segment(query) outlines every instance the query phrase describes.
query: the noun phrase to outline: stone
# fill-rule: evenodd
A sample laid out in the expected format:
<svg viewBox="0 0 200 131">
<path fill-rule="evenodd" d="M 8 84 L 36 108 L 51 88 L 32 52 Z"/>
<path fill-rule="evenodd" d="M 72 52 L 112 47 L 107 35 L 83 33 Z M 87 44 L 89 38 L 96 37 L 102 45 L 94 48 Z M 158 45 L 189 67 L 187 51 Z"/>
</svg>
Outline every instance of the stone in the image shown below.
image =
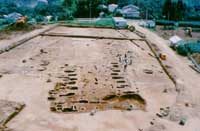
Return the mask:
<svg viewBox="0 0 200 131">
<path fill-rule="evenodd" d="M 41 72 L 46 70 L 48 68 L 44 67 L 41 67 L 37 70 Z"/>
<path fill-rule="evenodd" d="M 180 125 L 184 126 L 186 122 L 186 119 L 184 118 L 182 118 L 179 123 L 179 125 Z"/>
<path fill-rule="evenodd" d="M 144 69 L 144 71 L 143 69 L 144 73 L 149 74 L 153 74 L 153 71 L 148 69 Z"/>
<path fill-rule="evenodd" d="M 60 97 L 65 96 L 72 96 L 76 94 L 74 93 L 64 93 L 59 95 Z"/>
<path fill-rule="evenodd" d="M 68 82 L 69 85 L 73 85 L 76 84 L 76 81 L 72 81 Z"/>
<path fill-rule="evenodd" d="M 80 100 L 79 103 L 90 103 L 86 100 Z"/>
<path fill-rule="evenodd" d="M 185 103 L 185 106 L 188 107 L 189 107 L 189 103 Z"/>
<path fill-rule="evenodd" d="M 124 77 L 116 76 L 117 77 L 112 77 L 112 79 L 124 79 Z"/>
<path fill-rule="evenodd" d="M 40 53 L 42 54 L 46 54 L 49 53 L 44 50 L 44 49 L 40 49 Z"/>
<path fill-rule="evenodd" d="M 53 96 L 49 96 L 48 99 L 50 101 L 57 99 Z"/>
<path fill-rule="evenodd" d="M 130 104 L 127 108 L 128 111 L 132 111 L 133 110 L 133 106 L 131 105 Z"/>
<path fill-rule="evenodd" d="M 57 111 L 55 107 L 56 106 L 52 106 L 51 108 L 50 106 L 50 110 L 53 112 L 56 112 Z"/>
<path fill-rule="evenodd" d="M 157 116 L 160 118 L 164 117 L 161 115 L 162 114 L 156 113 L 156 117 Z"/>
<path fill-rule="evenodd" d="M 52 82 L 51 79 L 48 79 L 47 82 L 48 83 Z"/>
<path fill-rule="evenodd" d="M 77 81 L 79 79 L 75 78 L 68 78 L 72 81 Z"/>
<path fill-rule="evenodd" d="M 62 109 L 62 112 L 77 112 L 77 110 L 74 110 L 73 107 L 66 107 Z"/>
<path fill-rule="evenodd" d="M 22 60 L 22 63 L 26 63 L 26 60 Z"/>
<path fill-rule="evenodd" d="M 43 60 L 41 64 L 39 65 L 43 66 L 47 66 L 51 63 L 48 61 Z"/>
<path fill-rule="evenodd" d="M 72 70 L 65 70 L 64 72 L 68 73 L 72 73 L 76 71 Z"/>
<path fill-rule="evenodd" d="M 78 87 L 74 86 L 72 86 L 70 87 L 69 85 L 68 89 L 73 90 L 78 90 Z"/>
<path fill-rule="evenodd" d="M 163 93 L 167 93 L 168 91 L 169 90 L 165 89 L 164 88 Z"/>
<path fill-rule="evenodd" d="M 90 113 L 90 116 L 94 116 L 96 112 L 96 110 L 92 110 Z"/>
<path fill-rule="evenodd" d="M 77 76 L 77 74 L 68 74 L 68 76 Z"/>
<path fill-rule="evenodd" d="M 151 121 L 150 124 L 153 125 L 154 125 L 154 122 Z"/>
</svg>

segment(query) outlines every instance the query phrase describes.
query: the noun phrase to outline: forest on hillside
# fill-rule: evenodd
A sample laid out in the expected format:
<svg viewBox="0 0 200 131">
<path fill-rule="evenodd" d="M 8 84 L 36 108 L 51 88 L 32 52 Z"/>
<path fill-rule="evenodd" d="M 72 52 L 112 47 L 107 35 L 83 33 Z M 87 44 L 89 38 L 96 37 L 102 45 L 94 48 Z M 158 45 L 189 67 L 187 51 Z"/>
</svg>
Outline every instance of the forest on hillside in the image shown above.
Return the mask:
<svg viewBox="0 0 200 131">
<path fill-rule="evenodd" d="M 141 14 L 141 18 L 145 18 L 148 11 L 148 19 L 156 19 L 179 20 L 200 20 L 200 0 L 0 0 L 0 19 L 4 15 L 15 12 L 28 16 L 29 18 L 33 18 L 38 21 L 42 21 L 44 16 L 52 15 L 54 19 L 61 20 L 79 18 L 98 17 L 100 12 L 103 11 L 108 15 L 110 15 L 106 9 L 102 9 L 100 5 L 104 5 L 106 6 L 113 3 L 118 4 L 120 8 L 129 4 L 133 4 L 139 7 Z"/>
</svg>

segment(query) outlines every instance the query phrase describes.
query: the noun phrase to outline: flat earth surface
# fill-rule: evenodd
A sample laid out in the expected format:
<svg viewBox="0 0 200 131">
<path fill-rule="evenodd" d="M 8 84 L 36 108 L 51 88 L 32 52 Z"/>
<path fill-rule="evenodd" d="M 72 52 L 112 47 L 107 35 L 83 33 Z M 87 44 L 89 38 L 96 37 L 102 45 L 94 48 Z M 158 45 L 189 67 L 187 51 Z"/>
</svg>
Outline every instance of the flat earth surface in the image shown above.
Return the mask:
<svg viewBox="0 0 200 131">
<path fill-rule="evenodd" d="M 164 110 L 164 115 L 168 116 L 168 110 L 176 101 L 177 93 L 175 90 L 175 86 L 163 70 L 156 58 L 145 41 L 135 34 L 125 30 L 121 31 L 110 29 L 76 28 L 63 27 L 61 26 L 45 33 L 48 35 L 43 36 L 39 36 L 10 51 L 0 55 L 0 73 L 2 76 L 0 79 L 0 99 L 3 99 L 20 102 L 24 102 L 26 106 L 19 115 L 18 115 L 7 124 L 8 127 L 16 131 L 28 131 L 32 130 L 43 131 L 100 131 L 106 130 L 111 131 L 141 131 L 145 130 L 149 131 L 168 130 L 165 126 L 160 124 L 156 124 L 159 119 L 157 114 Z M 134 41 L 126 40 L 77 38 L 63 37 L 49 37 L 48 33 L 64 34 L 90 36 L 134 38 Z M 176 123 L 167 122 L 167 118 L 162 120 L 170 129 L 176 126 L 180 126 Z M 52 104 L 54 107 L 56 102 L 62 103 L 52 111 Z M 131 97 L 123 97 L 127 92 L 132 93 Z M 95 114 L 91 117 L 91 112 Z M 69 98 L 69 92 L 72 95 Z M 120 77 L 119 79 L 112 77 Z M 53 94 L 48 92 L 54 92 Z"/>
<path fill-rule="evenodd" d="M 169 40 L 169 38 L 175 35 L 179 36 L 180 37 L 185 40 L 195 40 L 200 39 L 200 32 L 198 31 L 193 31 L 192 33 L 192 37 L 188 36 L 185 32 L 184 28 L 182 27 L 179 28 L 175 30 L 165 30 L 164 31 L 163 26 L 158 26 L 157 25 L 156 30 L 155 32 L 160 36 L 167 40 Z M 199 31 L 199 28 L 195 29 L 197 30 L 198 29 Z"/>
</svg>

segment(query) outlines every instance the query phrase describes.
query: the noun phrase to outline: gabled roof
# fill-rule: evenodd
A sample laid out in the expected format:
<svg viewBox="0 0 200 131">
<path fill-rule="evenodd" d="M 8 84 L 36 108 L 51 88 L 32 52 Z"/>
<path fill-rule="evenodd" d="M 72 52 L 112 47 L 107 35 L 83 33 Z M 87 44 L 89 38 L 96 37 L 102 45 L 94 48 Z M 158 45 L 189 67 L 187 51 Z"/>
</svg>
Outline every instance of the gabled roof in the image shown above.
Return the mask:
<svg viewBox="0 0 200 131">
<path fill-rule="evenodd" d="M 136 10 L 140 10 L 138 9 L 140 8 L 134 5 L 130 4 L 130 5 L 125 6 L 121 9 L 123 10 L 127 10 L 125 9 L 131 8 Z"/>
</svg>

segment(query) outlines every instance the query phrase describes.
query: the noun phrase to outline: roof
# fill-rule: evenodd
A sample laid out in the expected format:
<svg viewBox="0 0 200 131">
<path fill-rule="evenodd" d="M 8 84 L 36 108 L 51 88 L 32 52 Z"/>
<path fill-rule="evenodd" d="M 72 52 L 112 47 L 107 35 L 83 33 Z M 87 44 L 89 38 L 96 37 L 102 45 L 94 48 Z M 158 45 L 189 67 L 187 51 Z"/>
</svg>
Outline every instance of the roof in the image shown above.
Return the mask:
<svg viewBox="0 0 200 131">
<path fill-rule="evenodd" d="M 113 20 L 116 22 L 126 22 L 126 20 L 122 17 L 113 17 Z"/>
<path fill-rule="evenodd" d="M 119 6 L 116 4 L 110 4 L 107 6 Z"/>
<path fill-rule="evenodd" d="M 169 40 L 174 44 L 178 43 L 179 42 L 183 40 L 178 36 L 174 35 L 176 36 L 171 37 Z"/>
<path fill-rule="evenodd" d="M 127 10 L 125 9 L 131 8 L 136 10 L 140 10 L 138 9 L 140 8 L 134 5 L 130 4 L 130 5 L 125 6 L 121 9 L 123 10 Z"/>
</svg>

